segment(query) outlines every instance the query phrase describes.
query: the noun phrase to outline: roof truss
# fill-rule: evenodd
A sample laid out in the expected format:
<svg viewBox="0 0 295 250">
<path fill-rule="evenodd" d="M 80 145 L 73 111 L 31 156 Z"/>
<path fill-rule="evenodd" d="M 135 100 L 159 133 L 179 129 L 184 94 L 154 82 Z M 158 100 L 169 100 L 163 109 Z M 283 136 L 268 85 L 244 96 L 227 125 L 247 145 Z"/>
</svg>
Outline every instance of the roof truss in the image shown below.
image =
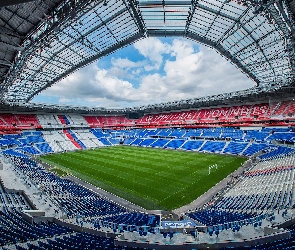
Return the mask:
<svg viewBox="0 0 295 250">
<path fill-rule="evenodd" d="M 242 5 L 226 0 L 161 0 L 108 0 L 84 0 L 58 1 L 40 0 L 38 6 L 34 2 L 21 4 L 22 8 L 35 7 L 34 13 L 35 19 L 26 17 L 26 10 L 20 10 L 18 6 L 8 6 L 0 10 L 0 22 L 5 23 L 4 29 L 0 28 L 0 36 L 9 36 L 14 38 L 0 40 L 0 43 L 5 43 L 7 57 L 0 60 L 4 68 L 1 73 L 2 81 L 0 93 L 7 102 L 27 102 L 43 90 L 49 87 L 80 68 L 94 61 L 142 38 L 150 36 L 181 36 L 207 45 L 235 64 L 238 68 L 260 86 L 286 85 L 293 82 L 295 69 L 294 32 L 293 21 L 289 19 L 288 10 L 283 1 L 269 2 L 261 5 L 258 12 L 257 3 L 253 6 L 254 1 L 244 1 Z M 12 24 L 18 21 L 18 26 Z"/>
</svg>

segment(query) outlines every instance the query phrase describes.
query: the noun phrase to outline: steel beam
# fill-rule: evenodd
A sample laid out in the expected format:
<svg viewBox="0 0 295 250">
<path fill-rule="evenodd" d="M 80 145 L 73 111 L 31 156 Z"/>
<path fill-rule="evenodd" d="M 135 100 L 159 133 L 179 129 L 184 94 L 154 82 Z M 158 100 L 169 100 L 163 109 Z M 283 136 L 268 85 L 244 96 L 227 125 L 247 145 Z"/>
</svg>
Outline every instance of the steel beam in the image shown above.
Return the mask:
<svg viewBox="0 0 295 250">
<path fill-rule="evenodd" d="M 172 37 L 177 36 L 184 37 L 185 35 L 185 31 L 183 30 L 164 30 L 160 29 L 162 30 L 156 29 L 148 29 L 147 31 L 147 35 L 150 37 Z"/>
<path fill-rule="evenodd" d="M 98 54 L 91 57 L 86 61 L 84 61 L 78 64 L 74 67 L 69 69 L 65 72 L 64 73 L 59 75 L 55 78 L 50 81 L 36 92 L 35 92 L 30 95 L 23 101 L 28 102 L 33 98 L 33 97 L 45 89 L 64 78 L 73 72 L 86 65 L 98 59 L 126 46 L 131 44 L 140 39 L 144 37 L 141 33 L 137 33 L 121 42 L 120 44 L 116 44 L 110 47 Z"/>
<path fill-rule="evenodd" d="M 216 44 L 216 43 L 206 38 L 194 33 L 190 31 L 185 33 L 185 31 L 177 31 L 179 32 L 174 31 L 170 31 L 160 30 L 152 31 L 148 30 L 148 35 L 151 36 L 161 36 L 165 37 L 170 36 L 183 36 L 193 40 L 204 44 L 216 49 L 217 51 L 230 60 L 239 68 L 258 84 L 260 83 L 260 80 L 251 72 L 235 57 L 230 54 L 230 52 L 223 48 L 220 44 Z"/>
<path fill-rule="evenodd" d="M 22 4 L 24 3 L 36 1 L 37 0 L 1 0 L 0 3 L 0 7 L 9 6 L 13 5 Z"/>
<path fill-rule="evenodd" d="M 214 42 L 204 37 L 201 37 L 200 35 L 190 32 L 189 32 L 185 35 L 189 38 L 198 42 L 200 42 L 209 46 L 216 49 L 218 52 L 227 58 L 232 62 L 246 74 L 255 82 L 258 84 L 260 84 L 260 80 L 251 72 L 235 57 L 233 57 L 231 53 L 225 49 L 223 48 L 221 44 L 217 44 Z"/>
<path fill-rule="evenodd" d="M 4 24 L 5 25 L 9 27 L 9 29 L 13 31 L 13 33 L 20 37 L 21 35 L 16 31 L 14 27 L 12 27 L 10 23 L 5 20 L 0 16 L 0 19 Z"/>
<path fill-rule="evenodd" d="M 139 7 L 143 7 L 158 6 L 163 6 L 163 3 L 166 6 L 172 5 L 173 6 L 190 6 L 192 2 L 190 1 L 185 0 L 181 1 L 171 1 L 167 0 L 161 1 L 158 0 L 150 1 L 139 0 Z"/>
<path fill-rule="evenodd" d="M 221 12 L 213 9 L 213 8 L 208 7 L 199 3 L 197 3 L 196 7 L 201 9 L 212 13 L 216 15 L 218 15 L 224 18 L 231 20 L 235 22 L 237 22 L 241 19 L 237 18 L 236 18 Z"/>
<path fill-rule="evenodd" d="M 259 44 L 260 43 L 256 43 L 258 47 L 259 51 L 260 50 L 266 61 L 269 65 L 273 73 L 274 79 L 275 82 L 276 80 L 276 74 L 274 69 L 268 58 L 265 54 L 263 49 L 262 48 Z M 255 39 L 249 30 L 244 26 L 243 28 L 251 38 L 251 39 L 255 41 Z"/>
<path fill-rule="evenodd" d="M 189 12 L 188 15 L 185 28 L 185 33 L 187 33 L 190 27 L 192 20 L 193 17 L 195 13 L 197 5 L 197 0 L 192 0 L 191 3 L 191 7 Z"/>
<path fill-rule="evenodd" d="M 111 22 L 112 19 L 120 15 L 126 11 L 126 7 L 117 12 L 113 15 L 107 18 L 104 22 L 104 23 L 101 23 L 94 27 L 90 30 L 88 31 L 84 34 L 82 35 L 86 36 L 90 34 L 97 29 L 109 22 Z M 69 49 L 71 49 L 71 46 L 75 44 L 79 38 L 76 39 L 70 43 L 64 46 L 67 47 Z M 63 51 L 63 48 L 57 51 L 53 54 L 53 57 L 57 55 L 62 51 Z M 33 75 L 28 79 L 27 79 L 29 82 L 30 78 L 34 78 L 35 74 L 39 72 L 39 70 L 36 70 L 34 75 Z M 31 52 L 29 53 L 31 53 L 37 49 L 32 47 L 30 48 Z M 82 58 L 84 57 L 80 55 L 80 54 L 75 51 L 71 50 L 74 51 L 72 52 L 78 55 Z M 48 61 L 45 61 L 45 63 L 43 65 L 47 64 L 51 60 L 49 57 Z M 86 65 L 88 62 L 88 60 L 86 60 L 85 63 Z M 73 68 L 76 70 L 78 69 L 74 66 Z M 35 47 L 37 47 L 37 45 L 32 45 Z M 80 62 L 79 65 L 81 64 Z M 67 70 L 66 72 L 68 72 Z"/>
<path fill-rule="evenodd" d="M 18 14 L 16 9 L 16 11 L 13 11 L 6 7 L 4 7 L 6 11 L 7 11 L 18 17 L 24 21 L 27 22 L 33 26 L 37 25 L 28 20 L 28 17 L 24 17 Z"/>
<path fill-rule="evenodd" d="M 226 1 L 224 1 L 221 6 L 219 10 L 217 11 L 216 15 L 208 28 L 205 35 L 203 36 L 207 36 L 207 35 L 212 27 L 214 23 L 219 16 L 222 16 L 223 17 L 221 10 L 224 6 L 226 3 Z M 232 20 L 234 19 L 229 19 Z"/>
<path fill-rule="evenodd" d="M 2 66 L 10 68 L 12 65 L 13 64 L 0 60 L 0 65 L 2 65 Z"/>
<path fill-rule="evenodd" d="M 146 34 L 146 29 L 144 21 L 139 9 L 136 1 L 134 0 L 123 0 L 129 12 L 129 13 L 134 20 L 141 34 Z"/>
<path fill-rule="evenodd" d="M 270 35 L 274 33 L 275 32 L 277 31 L 275 30 L 272 31 L 266 34 L 258 39 L 254 40 L 253 43 L 251 43 L 244 47 L 240 50 L 234 53 L 233 55 L 235 56 L 241 53 L 246 49 L 262 40 L 266 38 Z M 279 40 L 281 40 L 280 38 Z"/>
<path fill-rule="evenodd" d="M 21 36 L 13 30 L 7 28 L 2 26 L 0 26 L 0 34 L 2 34 L 9 37 L 12 37 L 19 38 L 20 40 Z"/>
<path fill-rule="evenodd" d="M 275 4 L 269 4 L 266 8 L 268 12 L 276 23 L 281 31 L 282 31 L 285 37 L 289 37 L 291 33 L 291 31 L 286 27 L 288 27 L 286 21 L 284 20 L 282 20 L 281 15 L 274 5 Z"/>
</svg>

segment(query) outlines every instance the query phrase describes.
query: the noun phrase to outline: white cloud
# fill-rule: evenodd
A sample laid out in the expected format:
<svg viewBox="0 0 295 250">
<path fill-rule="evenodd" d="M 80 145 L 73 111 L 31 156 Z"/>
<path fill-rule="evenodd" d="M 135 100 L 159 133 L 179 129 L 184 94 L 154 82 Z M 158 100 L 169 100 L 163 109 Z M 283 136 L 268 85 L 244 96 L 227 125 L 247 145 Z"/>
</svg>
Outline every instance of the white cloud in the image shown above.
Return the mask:
<svg viewBox="0 0 295 250">
<path fill-rule="evenodd" d="M 172 55 L 177 57 L 178 58 L 183 58 L 192 54 L 195 52 L 193 46 L 191 42 L 187 40 L 184 40 L 174 39 L 171 48 L 172 53 L 171 53 Z"/>
<path fill-rule="evenodd" d="M 152 37 L 141 40 L 134 44 L 134 46 L 138 51 L 138 52 L 151 62 L 151 64 L 145 66 L 145 70 L 148 71 L 154 70 L 158 70 L 162 64 L 163 60 L 163 54 L 167 54 L 170 53 L 170 49 L 171 47 L 168 43 L 164 43 L 159 40 L 159 39 Z"/>
<path fill-rule="evenodd" d="M 111 62 L 114 67 L 123 68 L 136 68 L 144 65 L 144 63 L 142 62 L 134 62 L 130 60 L 127 58 L 113 58 L 112 57 Z"/>
<path fill-rule="evenodd" d="M 132 61 L 127 58 L 115 58 L 111 60 L 111 67 L 107 69 L 98 68 L 95 63 L 76 72 L 71 75 L 42 93 L 42 95 L 55 96 L 60 98 L 60 102 L 67 103 L 73 103 L 73 100 L 77 100 L 77 103 L 84 103 L 107 107 L 132 106 L 185 99 L 227 92 L 244 89 L 251 87 L 255 84 L 226 60 L 213 50 L 204 46 L 199 46 L 199 51 L 195 51 L 193 42 L 181 39 L 177 39 L 173 40 L 172 44 L 165 43 L 155 37 L 137 42 L 134 46 L 146 59 L 139 61 Z M 164 70 L 157 73 L 151 73 L 149 70 L 159 69 L 160 67 Z M 139 81 L 136 87 L 130 81 L 131 79 Z"/>
</svg>

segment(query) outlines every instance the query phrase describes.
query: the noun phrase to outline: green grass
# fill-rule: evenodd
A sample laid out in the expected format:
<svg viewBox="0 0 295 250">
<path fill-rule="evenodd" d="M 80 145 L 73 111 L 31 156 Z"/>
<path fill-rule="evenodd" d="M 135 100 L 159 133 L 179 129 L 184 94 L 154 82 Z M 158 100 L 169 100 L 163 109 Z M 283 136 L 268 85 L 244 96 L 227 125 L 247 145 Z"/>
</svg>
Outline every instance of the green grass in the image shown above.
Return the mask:
<svg viewBox="0 0 295 250">
<path fill-rule="evenodd" d="M 108 191 L 147 209 L 162 209 L 171 210 L 189 203 L 197 198 L 221 180 L 238 168 L 247 159 L 242 157 L 169 150 L 159 149 L 124 146 L 118 146 L 89 150 L 41 156 L 40 160 L 65 171 L 92 184 Z M 208 176 L 208 167 L 214 164 L 218 164 L 218 170 L 213 170 Z"/>
<path fill-rule="evenodd" d="M 54 168 L 50 168 L 49 171 L 52 172 L 57 175 L 61 177 L 66 176 L 70 174 L 69 171 L 65 171 L 64 169 L 61 169 L 57 167 L 52 167 Z"/>
</svg>

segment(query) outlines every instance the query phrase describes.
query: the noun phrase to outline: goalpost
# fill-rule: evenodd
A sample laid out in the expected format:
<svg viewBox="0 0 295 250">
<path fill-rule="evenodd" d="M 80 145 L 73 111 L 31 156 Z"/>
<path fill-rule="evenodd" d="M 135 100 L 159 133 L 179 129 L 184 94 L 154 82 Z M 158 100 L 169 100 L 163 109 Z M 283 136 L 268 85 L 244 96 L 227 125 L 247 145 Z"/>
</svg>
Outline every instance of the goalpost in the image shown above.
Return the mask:
<svg viewBox="0 0 295 250">
<path fill-rule="evenodd" d="M 208 175 L 210 175 L 211 171 L 211 169 L 215 170 L 213 169 L 217 170 L 218 169 L 218 165 L 216 164 L 213 165 L 208 167 L 208 173 L 209 171 Z"/>
</svg>

